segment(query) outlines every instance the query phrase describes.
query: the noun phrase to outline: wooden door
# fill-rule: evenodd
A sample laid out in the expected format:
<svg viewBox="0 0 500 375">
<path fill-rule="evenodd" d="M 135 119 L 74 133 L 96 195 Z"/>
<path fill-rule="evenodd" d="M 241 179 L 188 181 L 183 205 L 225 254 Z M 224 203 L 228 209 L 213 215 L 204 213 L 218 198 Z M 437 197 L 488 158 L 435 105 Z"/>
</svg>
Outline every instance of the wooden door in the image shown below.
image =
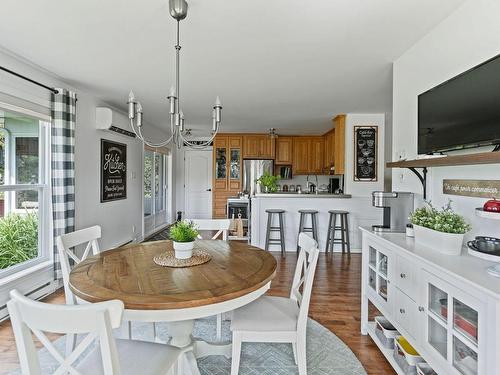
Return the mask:
<svg viewBox="0 0 500 375">
<path fill-rule="evenodd" d="M 260 137 L 259 147 L 259 158 L 264 159 L 274 159 L 275 157 L 275 139 L 266 135 L 261 135 Z"/>
<path fill-rule="evenodd" d="M 276 144 L 275 149 L 276 153 L 275 164 L 280 165 L 292 165 L 292 161 L 293 137 L 280 137 L 276 139 Z"/>
<path fill-rule="evenodd" d="M 294 175 L 309 174 L 309 158 L 311 141 L 311 137 L 304 137 L 293 137 L 293 153 L 292 151 L 293 159 L 292 167 Z"/>
<path fill-rule="evenodd" d="M 325 152 L 324 161 L 325 173 L 329 173 L 331 167 L 334 166 L 334 157 L 335 141 L 334 136 L 335 138 L 335 132 L 336 131 L 332 130 L 331 131 L 326 134 L 325 134 L 324 138 L 325 146 Z"/>
<path fill-rule="evenodd" d="M 255 159 L 259 158 L 260 156 L 260 150 L 261 146 L 260 144 L 261 140 L 261 136 L 259 135 L 244 135 L 243 138 L 243 158 L 250 159 L 254 158 Z"/>
<path fill-rule="evenodd" d="M 334 158 L 335 174 L 344 174 L 345 172 L 345 115 L 337 115 L 333 120 L 335 128 L 335 138 Z"/>
<path fill-rule="evenodd" d="M 308 174 L 324 174 L 324 141 L 323 137 L 310 137 L 309 156 L 309 169 Z"/>
<path fill-rule="evenodd" d="M 228 188 L 227 178 L 228 174 L 228 161 L 229 157 L 228 152 L 228 138 L 225 136 L 218 136 L 214 139 L 213 150 L 213 191 L 226 191 Z"/>
</svg>

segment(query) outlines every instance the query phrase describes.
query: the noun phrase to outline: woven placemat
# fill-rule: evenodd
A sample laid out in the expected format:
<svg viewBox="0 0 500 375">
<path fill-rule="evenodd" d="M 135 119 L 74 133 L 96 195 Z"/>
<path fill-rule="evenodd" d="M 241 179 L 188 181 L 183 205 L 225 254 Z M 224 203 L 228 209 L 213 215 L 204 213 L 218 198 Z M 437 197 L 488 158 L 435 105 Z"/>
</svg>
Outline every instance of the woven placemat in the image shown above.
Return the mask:
<svg viewBox="0 0 500 375">
<path fill-rule="evenodd" d="M 165 252 L 153 258 L 153 261 L 158 265 L 166 267 L 180 268 L 187 267 L 191 267 L 199 265 L 206 263 L 211 260 L 212 256 L 204 250 L 197 249 L 193 249 L 193 254 L 191 258 L 187 259 L 179 259 L 175 258 L 175 254 L 173 250 Z"/>
</svg>

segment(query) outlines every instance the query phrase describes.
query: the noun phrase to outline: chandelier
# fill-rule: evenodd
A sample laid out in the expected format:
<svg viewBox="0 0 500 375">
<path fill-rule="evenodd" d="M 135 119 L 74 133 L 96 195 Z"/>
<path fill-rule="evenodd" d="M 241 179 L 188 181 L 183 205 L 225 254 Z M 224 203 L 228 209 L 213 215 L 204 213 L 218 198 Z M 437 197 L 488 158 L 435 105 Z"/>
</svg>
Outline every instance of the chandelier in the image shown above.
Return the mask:
<svg viewBox="0 0 500 375">
<path fill-rule="evenodd" d="M 136 136 L 145 144 L 151 147 L 162 147 L 171 143 L 175 145 L 179 148 L 183 145 L 195 149 L 202 149 L 211 145 L 213 140 L 217 134 L 221 123 L 222 107 L 219 97 L 217 97 L 212 111 L 212 129 L 210 139 L 203 141 L 191 141 L 185 137 L 191 134 L 185 127 L 185 121 L 183 113 L 180 106 L 180 76 L 179 72 L 180 68 L 180 21 L 186 18 L 187 14 L 188 5 L 185 0 L 169 0 L 170 15 L 177 21 L 175 51 L 176 49 L 175 70 L 175 87 L 172 86 L 168 97 L 170 120 L 170 130 L 171 134 L 169 138 L 160 142 L 153 142 L 146 140 L 142 132 L 143 122 L 143 109 L 141 103 L 137 101 L 132 91 L 130 92 L 128 102 L 128 115 L 131 127 Z"/>
</svg>

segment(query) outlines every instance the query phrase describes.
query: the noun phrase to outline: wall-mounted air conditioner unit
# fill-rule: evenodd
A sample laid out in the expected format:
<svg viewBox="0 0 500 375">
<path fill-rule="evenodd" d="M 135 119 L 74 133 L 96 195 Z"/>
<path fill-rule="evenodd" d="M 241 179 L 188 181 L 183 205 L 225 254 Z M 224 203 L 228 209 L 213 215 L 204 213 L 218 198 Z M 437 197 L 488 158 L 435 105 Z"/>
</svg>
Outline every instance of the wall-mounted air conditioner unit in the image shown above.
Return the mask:
<svg viewBox="0 0 500 375">
<path fill-rule="evenodd" d="M 118 133 L 130 137 L 134 138 L 137 136 L 132 132 L 125 129 L 129 127 L 129 121 L 128 117 L 116 111 L 106 107 L 96 107 L 96 128 L 100 130 L 104 130 L 113 132 Z"/>
</svg>

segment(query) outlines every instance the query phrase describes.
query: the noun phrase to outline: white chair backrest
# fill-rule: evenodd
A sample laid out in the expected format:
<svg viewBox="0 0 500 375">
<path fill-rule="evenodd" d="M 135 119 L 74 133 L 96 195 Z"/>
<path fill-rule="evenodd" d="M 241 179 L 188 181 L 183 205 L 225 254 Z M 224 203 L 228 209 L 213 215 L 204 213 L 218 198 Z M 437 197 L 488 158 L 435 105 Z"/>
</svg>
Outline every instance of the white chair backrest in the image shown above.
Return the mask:
<svg viewBox="0 0 500 375">
<path fill-rule="evenodd" d="M 218 231 L 211 239 L 217 239 L 222 233 L 222 239 L 227 242 L 228 237 L 228 233 L 230 225 L 230 219 L 194 219 L 190 221 L 196 225 L 198 230 L 207 231 Z M 201 235 L 197 235 L 199 239 L 202 239 Z"/>
<path fill-rule="evenodd" d="M 298 331 L 304 330 L 305 332 L 309 307 L 313 284 L 319 253 L 318 243 L 311 237 L 304 233 L 299 233 L 299 245 L 301 249 L 299 255 L 292 284 L 292 286 L 290 298 L 297 301 L 299 308 L 299 314 L 297 328 Z"/>
<path fill-rule="evenodd" d="M 41 370 L 35 345 L 32 334 L 33 333 L 57 361 L 60 366 L 53 374 L 81 374 L 73 367 L 75 361 L 95 340 L 99 340 L 104 374 L 115 375 L 120 373 L 119 362 L 114 338 L 111 329 L 120 327 L 124 306 L 122 301 L 115 300 L 99 303 L 73 306 L 50 304 L 34 301 L 14 290 L 10 292 L 11 300 L 7 303 L 15 338 L 22 371 L 23 374 L 40 375 Z M 47 337 L 44 332 L 64 334 L 87 334 L 74 351 L 64 357 Z"/>
<path fill-rule="evenodd" d="M 56 237 L 56 244 L 58 251 L 65 293 L 66 301 L 67 304 L 75 304 L 76 300 L 69 287 L 69 276 L 71 269 L 70 262 L 70 258 L 77 264 L 84 260 L 89 256 L 90 250 L 92 250 L 92 255 L 97 255 L 100 251 L 98 240 L 101 236 L 101 226 L 94 226 Z M 80 259 L 73 251 L 72 248 L 83 244 L 87 245 Z"/>
</svg>

